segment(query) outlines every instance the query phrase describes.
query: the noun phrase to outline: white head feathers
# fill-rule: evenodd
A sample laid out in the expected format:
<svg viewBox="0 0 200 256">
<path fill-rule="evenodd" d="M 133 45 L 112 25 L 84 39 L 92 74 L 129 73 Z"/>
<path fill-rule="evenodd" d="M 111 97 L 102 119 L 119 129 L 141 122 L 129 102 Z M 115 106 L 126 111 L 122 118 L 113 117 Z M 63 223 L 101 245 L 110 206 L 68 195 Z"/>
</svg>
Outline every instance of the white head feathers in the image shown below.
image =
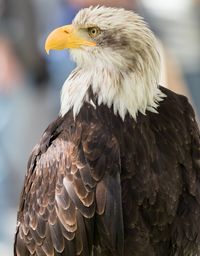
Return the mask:
<svg viewBox="0 0 200 256">
<path fill-rule="evenodd" d="M 88 93 L 88 89 L 91 88 L 95 96 L 96 94 L 98 105 L 103 104 L 113 108 L 115 114 L 119 114 L 123 120 L 128 112 L 135 120 L 139 110 L 143 115 L 147 110 L 155 112 L 159 102 L 165 95 L 159 90 L 158 85 L 160 70 L 160 62 L 159 55 L 156 48 L 156 41 L 154 36 L 141 17 L 133 12 L 122 9 L 109 8 L 103 7 L 91 7 L 82 10 L 77 14 L 73 22 L 74 27 L 80 30 L 90 27 L 97 27 L 101 30 L 101 34 L 95 38 L 96 46 L 94 47 L 87 46 L 77 49 L 70 49 L 73 59 L 77 62 L 77 67 L 68 78 L 63 86 L 61 100 L 61 115 L 63 115 L 73 108 L 74 117 L 78 114 L 82 105 L 86 101 L 90 102 Z"/>
</svg>

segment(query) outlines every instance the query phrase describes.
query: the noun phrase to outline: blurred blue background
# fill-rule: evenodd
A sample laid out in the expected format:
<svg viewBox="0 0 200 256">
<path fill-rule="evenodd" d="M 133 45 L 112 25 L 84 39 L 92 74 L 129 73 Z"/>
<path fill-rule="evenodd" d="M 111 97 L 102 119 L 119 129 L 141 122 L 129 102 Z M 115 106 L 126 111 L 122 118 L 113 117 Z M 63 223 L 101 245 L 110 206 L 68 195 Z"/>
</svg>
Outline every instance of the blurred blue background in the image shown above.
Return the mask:
<svg viewBox="0 0 200 256">
<path fill-rule="evenodd" d="M 158 38 L 160 52 L 162 59 L 162 67 L 161 84 L 177 92 L 187 95 L 195 108 L 197 117 L 200 115 L 200 0 L 194 0 L 150 0 L 106 0 L 102 1 L 88 0 L 0 0 L 0 228 L 0 255 L 6 256 L 13 255 L 12 251 L 15 229 L 17 208 L 26 170 L 26 164 L 31 151 L 49 122 L 56 118 L 59 111 L 60 91 L 63 83 L 74 66 L 67 51 L 53 52 L 47 57 L 44 50 L 44 41 L 49 32 L 54 28 L 71 22 L 74 16 L 80 8 L 91 5 L 102 5 L 122 7 L 136 11 L 144 17 Z"/>
</svg>

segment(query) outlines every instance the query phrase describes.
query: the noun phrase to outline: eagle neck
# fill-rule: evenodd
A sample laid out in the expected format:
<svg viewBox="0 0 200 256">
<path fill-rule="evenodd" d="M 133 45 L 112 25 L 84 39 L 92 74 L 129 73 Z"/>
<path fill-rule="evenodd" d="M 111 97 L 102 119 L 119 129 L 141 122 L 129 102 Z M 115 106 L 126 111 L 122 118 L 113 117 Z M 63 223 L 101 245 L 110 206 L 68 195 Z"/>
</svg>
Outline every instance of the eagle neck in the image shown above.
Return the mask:
<svg viewBox="0 0 200 256">
<path fill-rule="evenodd" d="M 127 72 L 111 68 L 101 67 L 90 67 L 85 68 L 81 67 L 74 69 L 64 84 L 61 93 L 61 108 L 60 113 L 63 117 L 69 110 L 73 109 L 74 118 L 77 116 L 84 102 L 89 102 L 95 109 L 97 103 L 99 105 L 103 104 L 113 109 L 114 114 L 118 114 L 123 120 L 128 112 L 132 118 L 136 119 L 138 112 L 145 114 L 147 110 L 157 113 L 157 107 L 165 95 L 160 91 L 156 82 L 147 70 L 146 76 L 142 76 L 135 71 L 131 71 Z M 90 95 L 90 90 L 96 98 L 95 104 Z"/>
</svg>

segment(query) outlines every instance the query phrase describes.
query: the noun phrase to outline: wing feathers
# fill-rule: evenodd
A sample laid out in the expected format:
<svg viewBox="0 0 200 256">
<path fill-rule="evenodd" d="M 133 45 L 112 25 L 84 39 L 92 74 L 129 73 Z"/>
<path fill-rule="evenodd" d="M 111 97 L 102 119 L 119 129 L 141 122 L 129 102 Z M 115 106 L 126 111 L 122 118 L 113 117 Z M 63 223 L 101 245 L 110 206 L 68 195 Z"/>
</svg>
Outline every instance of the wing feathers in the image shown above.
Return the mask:
<svg viewBox="0 0 200 256">
<path fill-rule="evenodd" d="M 124 240 L 123 231 L 122 205 L 121 196 L 121 186 L 120 182 L 119 173 L 117 173 L 116 176 L 110 176 L 109 174 L 105 175 L 101 182 L 98 185 L 100 190 L 98 194 L 103 203 L 99 204 L 100 200 L 97 201 L 98 208 L 102 214 L 98 216 L 98 234 L 101 241 L 102 247 L 108 249 L 106 250 L 112 254 L 110 255 L 123 255 L 123 238 Z"/>
<path fill-rule="evenodd" d="M 106 190 L 105 183 L 102 181 L 97 184 L 96 193 L 96 212 L 100 215 L 102 215 L 103 214 L 105 210 L 106 200 Z"/>
<path fill-rule="evenodd" d="M 37 246 L 36 249 L 36 255 L 39 256 L 46 256 L 46 254 L 42 248 L 41 246 Z"/>
<path fill-rule="evenodd" d="M 46 234 L 46 232 L 45 232 L 46 230 L 46 226 L 47 222 L 43 220 L 41 216 L 38 216 L 38 223 L 36 231 L 41 238 L 45 238 Z"/>
<path fill-rule="evenodd" d="M 50 230 L 48 225 L 47 225 L 45 230 L 46 232 L 45 236 L 46 238 L 43 243 L 42 246 L 43 251 L 47 254 L 46 255 L 50 256 L 54 256 L 54 249 L 51 235 Z"/>
<path fill-rule="evenodd" d="M 69 207 L 67 210 L 60 208 L 56 207 L 56 209 L 57 215 L 59 219 L 62 224 L 66 229 L 66 230 L 70 232 L 74 232 L 75 231 L 77 227 L 76 218 L 76 210 L 74 205 L 71 201 Z"/>
<path fill-rule="evenodd" d="M 68 209 L 70 205 L 70 200 L 66 191 L 63 187 L 61 193 L 56 193 L 55 198 L 56 202 L 58 206 L 58 208 Z"/>
<path fill-rule="evenodd" d="M 78 196 L 75 191 L 73 184 L 66 179 L 66 176 L 63 181 L 63 183 L 70 197 L 73 202 L 78 208 L 84 217 L 85 216 L 86 218 L 90 218 L 94 216 L 95 208 L 94 203 L 89 207 L 88 207 L 83 204 Z M 93 193 L 92 191 L 91 193 Z"/>
<path fill-rule="evenodd" d="M 36 256 L 53 256 L 62 255 L 73 256 L 77 255 L 84 256 L 89 256 L 94 245 L 106 247 L 108 251 L 117 252 L 118 242 L 117 238 L 118 230 L 122 232 L 122 216 L 118 214 L 118 210 L 121 211 L 121 198 L 117 196 L 118 203 L 115 200 L 115 194 L 121 193 L 119 180 L 117 179 L 116 173 L 120 174 L 119 163 L 115 160 L 119 161 L 119 155 L 115 156 L 120 151 L 116 150 L 117 144 L 108 142 L 113 136 L 98 126 L 92 125 L 92 129 L 85 129 L 89 134 L 82 136 L 82 128 L 78 125 L 70 130 L 70 134 L 60 132 L 58 137 L 53 139 L 48 139 L 48 130 L 44 136 L 44 144 L 41 149 L 37 146 L 32 155 L 32 160 L 29 161 L 29 168 L 25 183 L 24 193 L 22 197 L 20 212 L 20 224 L 18 228 L 19 232 L 16 236 L 16 246 L 19 252 L 18 256 L 32 255 Z M 99 217 L 99 224 L 95 224 L 94 221 L 96 213 Z M 101 239 L 96 237 L 99 235 L 104 237 Z M 113 182 L 118 182 L 115 188 Z M 108 172 L 112 173 L 116 176 L 109 175 Z M 96 230 L 99 226 L 99 231 L 95 234 Z M 117 229 L 116 226 L 121 225 Z"/>
<path fill-rule="evenodd" d="M 56 251 L 61 253 L 64 249 L 65 243 L 60 226 L 57 221 L 56 223 L 55 221 L 55 224 L 53 225 L 50 224 L 49 227 L 52 241 L 53 245 L 56 250 Z"/>
</svg>

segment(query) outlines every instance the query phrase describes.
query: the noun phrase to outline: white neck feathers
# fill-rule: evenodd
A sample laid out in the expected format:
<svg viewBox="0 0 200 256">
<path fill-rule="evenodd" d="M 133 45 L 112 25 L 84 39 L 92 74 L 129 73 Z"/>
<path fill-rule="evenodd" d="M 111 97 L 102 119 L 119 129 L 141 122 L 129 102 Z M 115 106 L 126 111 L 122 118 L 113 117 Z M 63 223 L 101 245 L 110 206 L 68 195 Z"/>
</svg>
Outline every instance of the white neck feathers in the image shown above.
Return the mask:
<svg viewBox="0 0 200 256">
<path fill-rule="evenodd" d="M 155 76 L 154 72 L 159 72 L 156 70 L 143 70 L 146 72 L 143 76 L 137 72 L 121 72 L 118 70 L 110 70 L 109 68 L 103 67 L 83 68 L 77 67 L 70 75 L 64 84 L 62 89 L 61 100 L 61 108 L 60 113 L 62 117 L 71 109 L 73 109 L 74 118 L 77 116 L 82 106 L 85 101 L 90 103 L 95 107 L 93 102 L 90 102 L 88 91 L 90 87 L 94 95 L 97 95 L 97 99 L 98 105 L 102 104 L 106 105 L 110 108 L 112 107 L 115 114 L 117 114 L 124 120 L 126 114 L 129 113 L 135 120 L 138 112 L 145 114 L 147 110 L 157 113 L 158 104 L 165 95 L 159 90 Z"/>
</svg>

